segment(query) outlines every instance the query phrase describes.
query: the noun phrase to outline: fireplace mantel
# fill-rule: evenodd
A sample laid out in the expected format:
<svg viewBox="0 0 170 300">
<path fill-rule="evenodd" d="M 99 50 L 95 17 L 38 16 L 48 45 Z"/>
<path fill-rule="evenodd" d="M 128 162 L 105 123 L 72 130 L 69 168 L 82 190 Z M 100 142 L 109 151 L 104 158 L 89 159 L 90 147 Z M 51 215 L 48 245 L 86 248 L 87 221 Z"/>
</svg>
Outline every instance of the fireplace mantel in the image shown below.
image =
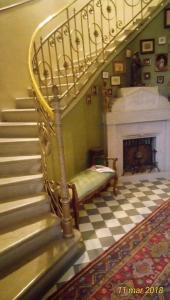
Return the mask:
<svg viewBox="0 0 170 300">
<path fill-rule="evenodd" d="M 118 157 L 118 170 L 119 174 L 123 174 L 123 141 L 127 139 L 143 137 L 155 137 L 156 139 L 157 160 L 159 164 L 159 168 L 163 171 L 170 170 L 170 162 L 169 158 L 170 148 L 170 105 L 167 99 L 159 94 L 158 87 L 130 87 L 128 88 L 121 88 L 119 94 L 119 98 L 117 98 L 112 108 L 112 111 L 107 113 L 106 118 L 107 135 L 108 153 L 109 157 Z"/>
<path fill-rule="evenodd" d="M 166 120 L 170 119 L 170 105 L 168 101 L 165 97 L 159 95 L 158 91 L 158 87 L 130 87 L 128 88 L 121 88 L 119 94 L 120 97 L 116 99 L 111 112 L 107 113 L 106 120 L 106 124 L 121 124 L 139 122 Z"/>
</svg>

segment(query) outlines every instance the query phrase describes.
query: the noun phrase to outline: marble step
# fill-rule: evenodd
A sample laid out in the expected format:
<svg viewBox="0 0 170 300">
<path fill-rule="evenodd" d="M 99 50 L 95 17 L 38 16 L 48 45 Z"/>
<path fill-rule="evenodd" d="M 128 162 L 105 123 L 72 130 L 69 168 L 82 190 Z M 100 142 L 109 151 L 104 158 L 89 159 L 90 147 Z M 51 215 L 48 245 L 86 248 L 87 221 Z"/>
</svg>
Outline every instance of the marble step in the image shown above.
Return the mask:
<svg viewBox="0 0 170 300">
<path fill-rule="evenodd" d="M 17 109 L 24 109 L 35 108 L 36 106 L 36 101 L 34 97 L 19 97 L 15 99 L 15 104 Z"/>
<path fill-rule="evenodd" d="M 39 155 L 32 155 L 28 156 L 20 156 L 4 157 L 0 157 L 0 177 L 11 176 L 17 176 L 27 174 L 27 175 L 36 174 L 40 172 L 41 170 L 41 156 Z"/>
<path fill-rule="evenodd" d="M 37 109 L 31 108 L 27 109 L 4 109 L 1 111 L 2 117 L 2 121 L 13 122 L 36 122 L 38 119 L 38 114 L 36 110 Z"/>
<path fill-rule="evenodd" d="M 41 193 L 30 196 L 16 198 L 12 198 L 11 194 L 11 198 L 5 201 L 0 201 L 0 229 L 5 228 L 12 225 L 27 219 L 39 216 L 45 213 L 50 212 L 51 208 L 50 207 L 50 201 L 48 197 L 47 193 Z"/>
<path fill-rule="evenodd" d="M 30 155 L 35 155 L 40 154 L 40 142 L 38 138 L 0 138 L 0 156 L 7 156 Z"/>
<path fill-rule="evenodd" d="M 0 122 L 0 137 L 37 137 L 38 135 L 38 126 L 36 122 Z"/>
<path fill-rule="evenodd" d="M 23 299 L 26 300 L 38 300 L 42 298 L 43 294 L 56 282 L 58 277 L 60 276 L 67 265 L 67 268 L 72 265 L 74 260 L 81 255 L 84 249 L 84 246 L 81 241 L 81 237 L 80 232 L 75 230 L 73 238 L 66 239 L 61 235 L 57 237 L 57 240 L 55 240 L 48 245 L 44 247 L 38 252 L 34 251 L 29 255 L 29 259 L 20 263 L 15 270 L 8 275 L 5 276 L 1 275 L 0 286 L 1 296 L 1 300 Z"/>
<path fill-rule="evenodd" d="M 15 198 L 16 197 L 32 195 L 38 193 L 42 192 L 44 189 L 43 175 L 41 174 L 37 174 L 35 175 L 28 175 L 12 177 L 8 177 L 0 178 L 0 200 L 12 199 L 11 198 L 11 196 Z"/>
<path fill-rule="evenodd" d="M 56 238 L 57 240 L 57 236 L 61 231 L 60 221 L 56 215 L 52 215 L 52 213 L 47 213 L 39 217 L 33 218 L 23 221 L 18 224 L 15 224 L 5 229 L 0 231 L 1 235 L 0 244 L 0 265 L 1 275 L 3 271 L 9 270 L 7 269 L 16 262 L 23 259 L 23 258 L 27 258 L 28 255 L 44 245 L 49 243 L 52 240 Z"/>
</svg>

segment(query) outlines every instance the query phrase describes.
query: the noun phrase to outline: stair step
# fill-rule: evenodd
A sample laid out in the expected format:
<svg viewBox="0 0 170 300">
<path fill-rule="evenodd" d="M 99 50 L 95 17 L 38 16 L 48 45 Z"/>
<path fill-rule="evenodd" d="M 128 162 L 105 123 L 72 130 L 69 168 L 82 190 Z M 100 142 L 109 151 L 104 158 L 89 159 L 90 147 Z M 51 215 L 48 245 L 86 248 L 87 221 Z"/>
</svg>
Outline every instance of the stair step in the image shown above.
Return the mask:
<svg viewBox="0 0 170 300">
<path fill-rule="evenodd" d="M 37 137 L 38 135 L 38 127 L 36 122 L 0 122 L 0 137 Z"/>
<path fill-rule="evenodd" d="M 19 97 L 15 99 L 16 108 L 19 109 L 24 109 L 35 108 L 36 106 L 36 102 L 35 97 Z"/>
<path fill-rule="evenodd" d="M 0 177 L 10 176 L 14 176 L 28 174 L 28 175 L 32 174 L 36 174 L 40 172 L 41 170 L 41 155 L 32 155 L 28 156 L 20 156 L 4 157 L 0 157 Z"/>
<path fill-rule="evenodd" d="M 36 110 L 37 109 L 31 108 L 27 109 L 6 109 L 1 111 L 2 115 L 2 121 L 13 122 L 34 122 L 38 120 L 38 114 Z"/>
<path fill-rule="evenodd" d="M 15 225 L 11 226 L 9 230 L 5 232 L 1 231 L 0 250 L 0 269 L 2 275 L 2 270 L 7 270 L 11 264 L 14 264 L 14 256 L 16 261 L 28 256 L 29 252 L 34 252 L 38 248 L 50 242 L 53 238 L 57 238 L 57 233 L 59 234 L 61 232 L 60 221 L 56 216 L 51 214 L 52 213 L 48 213 L 43 215 L 38 218 L 33 218 L 25 221 L 19 224 L 21 226 Z"/>
<path fill-rule="evenodd" d="M 33 155 L 40 154 L 40 142 L 38 138 L 0 138 L 0 156 L 6 156 L 25 155 Z"/>
<path fill-rule="evenodd" d="M 24 197 L 15 198 L 0 202 L 0 228 L 7 228 L 7 226 L 11 226 L 12 224 L 16 224 L 17 222 L 21 222 L 30 218 L 36 217 L 48 212 L 50 212 L 50 202 L 47 194 L 45 193 L 41 193 L 34 195 L 30 196 L 23 198 Z"/>
<path fill-rule="evenodd" d="M 12 300 L 21 298 L 25 300 L 36 300 L 40 299 L 47 290 L 54 284 L 66 265 L 69 265 L 69 262 L 73 260 L 83 250 L 83 246 L 81 242 L 80 243 L 81 236 L 78 231 L 74 231 L 75 234 L 74 238 L 64 239 L 62 235 L 58 236 L 57 241 L 54 241 L 47 246 L 42 249 L 41 252 L 34 252 L 30 258 L 19 266 L 13 272 L 6 276 L 1 279 L 0 284 L 1 296 L 1 300 Z"/>
<path fill-rule="evenodd" d="M 34 175 L 29 175 L 13 177 L 8 177 L 0 178 L 0 200 L 10 199 L 12 194 L 13 197 L 17 197 L 31 195 L 42 192 L 44 187 L 43 184 L 43 175 L 41 174 L 38 174 Z"/>
</svg>

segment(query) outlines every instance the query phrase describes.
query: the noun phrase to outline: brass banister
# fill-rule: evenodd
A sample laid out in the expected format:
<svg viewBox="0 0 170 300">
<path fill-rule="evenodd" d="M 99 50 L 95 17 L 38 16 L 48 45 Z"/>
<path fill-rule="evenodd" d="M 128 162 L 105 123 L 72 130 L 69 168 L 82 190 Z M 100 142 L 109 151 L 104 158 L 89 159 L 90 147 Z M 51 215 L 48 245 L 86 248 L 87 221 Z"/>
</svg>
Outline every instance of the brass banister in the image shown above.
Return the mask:
<svg viewBox="0 0 170 300">
<path fill-rule="evenodd" d="M 61 210 L 60 206 L 62 202 L 63 216 L 63 230 L 66 237 L 72 235 L 71 222 L 69 208 L 69 194 L 67 190 L 68 186 L 66 180 L 65 164 L 61 128 L 61 106 L 64 106 L 63 110 L 73 104 L 74 99 L 83 92 L 81 82 L 85 82 L 84 86 L 90 84 L 85 77 L 88 72 L 94 74 L 89 76 L 90 81 L 100 65 L 104 66 L 106 61 L 112 54 L 109 50 L 116 51 L 116 41 L 120 41 L 126 29 L 135 30 L 138 26 L 137 22 L 139 18 L 142 23 L 144 17 L 149 16 L 150 12 L 148 9 L 152 3 L 157 6 L 166 4 L 168 0 L 119 0 L 118 4 L 113 0 L 101 1 L 103 0 L 90 0 L 76 10 L 75 4 L 79 4 L 79 0 L 75 0 L 57 13 L 50 16 L 39 25 L 33 34 L 30 42 L 28 64 L 33 87 L 36 96 L 38 109 L 40 113 L 40 120 L 39 122 L 40 128 L 44 128 L 45 142 L 48 138 L 53 145 L 54 141 L 57 137 L 60 164 L 62 188 L 62 197 L 58 211 Z M 50 157 L 49 145 L 46 141 L 46 150 L 44 151 L 45 179 L 47 190 L 51 190 L 51 182 L 55 183 L 55 178 L 48 178 L 47 164 L 46 159 Z M 55 149 L 51 149 L 51 159 L 54 160 L 55 154 Z M 61 20 L 61 14 L 64 14 L 64 19 Z M 121 2 L 122 9 L 119 8 Z"/>
</svg>

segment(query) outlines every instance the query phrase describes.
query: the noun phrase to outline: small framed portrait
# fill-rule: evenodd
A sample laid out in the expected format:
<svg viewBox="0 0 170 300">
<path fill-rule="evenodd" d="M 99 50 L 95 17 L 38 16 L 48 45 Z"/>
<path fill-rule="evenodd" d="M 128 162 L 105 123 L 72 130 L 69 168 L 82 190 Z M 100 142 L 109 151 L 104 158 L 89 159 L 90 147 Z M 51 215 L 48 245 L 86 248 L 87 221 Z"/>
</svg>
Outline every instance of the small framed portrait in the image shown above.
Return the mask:
<svg viewBox="0 0 170 300">
<path fill-rule="evenodd" d="M 144 80 L 149 80 L 151 77 L 151 73 L 149 72 L 144 72 L 143 74 Z"/>
<path fill-rule="evenodd" d="M 102 78 L 105 79 L 109 79 L 109 72 L 104 71 L 103 73 L 102 71 Z"/>
<path fill-rule="evenodd" d="M 165 28 L 169 28 L 170 26 L 170 8 L 165 8 L 164 11 L 164 26 Z"/>
<path fill-rule="evenodd" d="M 116 86 L 120 85 L 120 76 L 112 76 L 111 79 L 111 84 L 112 86 Z"/>
<path fill-rule="evenodd" d="M 107 91 L 107 96 L 110 97 L 112 96 L 112 88 L 108 88 Z"/>
<path fill-rule="evenodd" d="M 123 62 L 119 61 L 115 61 L 113 64 L 113 69 L 114 73 L 116 73 L 120 74 L 125 72 L 125 67 Z"/>
<path fill-rule="evenodd" d="M 94 96 L 97 95 L 97 86 L 92 86 L 91 90 L 91 94 Z"/>
<path fill-rule="evenodd" d="M 159 72 L 164 72 L 168 70 L 168 54 L 164 53 L 159 53 L 161 54 L 157 54 L 155 58 L 155 70 Z"/>
<path fill-rule="evenodd" d="M 166 44 L 166 36 L 162 36 L 158 38 L 158 43 L 159 45 L 163 45 Z"/>
<path fill-rule="evenodd" d="M 164 76 L 157 76 L 157 83 L 159 84 L 163 84 L 164 82 Z"/>
<path fill-rule="evenodd" d="M 153 39 L 146 39 L 144 40 L 140 40 L 140 50 L 141 54 L 150 54 L 154 53 L 155 49 L 155 40 Z"/>
<path fill-rule="evenodd" d="M 87 95 L 86 96 L 86 102 L 87 104 L 91 104 L 91 95 L 89 94 Z"/>
<path fill-rule="evenodd" d="M 132 50 L 130 49 L 126 49 L 125 56 L 126 54 L 126 58 L 131 58 L 132 56 Z"/>
<path fill-rule="evenodd" d="M 143 65 L 146 66 L 150 66 L 151 64 L 151 59 L 149 58 L 144 58 L 143 61 Z"/>
</svg>

